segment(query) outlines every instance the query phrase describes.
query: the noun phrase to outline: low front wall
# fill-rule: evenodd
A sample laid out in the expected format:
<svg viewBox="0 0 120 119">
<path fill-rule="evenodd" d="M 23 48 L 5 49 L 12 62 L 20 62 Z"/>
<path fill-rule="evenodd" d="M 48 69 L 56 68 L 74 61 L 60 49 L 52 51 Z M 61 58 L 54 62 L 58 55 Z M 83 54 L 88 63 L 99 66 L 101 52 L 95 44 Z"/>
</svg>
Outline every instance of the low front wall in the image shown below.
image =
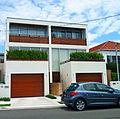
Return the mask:
<svg viewBox="0 0 120 119">
<path fill-rule="evenodd" d="M 50 94 L 49 93 L 49 81 L 48 66 L 48 61 L 6 61 L 5 64 L 5 83 L 10 87 L 9 90 L 9 95 L 11 95 L 11 74 L 41 74 L 39 73 L 44 74 L 44 95 Z"/>
<path fill-rule="evenodd" d="M 0 84 L 0 98 L 5 97 L 10 97 L 9 90 L 9 86 L 8 85 Z"/>
<path fill-rule="evenodd" d="M 60 74 L 61 80 L 63 83 L 63 89 L 65 89 L 72 83 L 76 83 L 76 73 L 101 73 L 102 75 L 102 83 L 107 84 L 107 76 L 106 69 L 106 65 L 104 61 L 70 61 L 65 63 L 64 63 L 60 65 Z"/>
<path fill-rule="evenodd" d="M 61 95 L 63 90 L 62 89 L 62 83 L 52 83 L 51 82 L 50 87 L 51 94 L 58 96 L 60 96 Z"/>
<path fill-rule="evenodd" d="M 112 88 L 120 90 L 120 81 L 110 81 L 110 85 Z"/>
</svg>

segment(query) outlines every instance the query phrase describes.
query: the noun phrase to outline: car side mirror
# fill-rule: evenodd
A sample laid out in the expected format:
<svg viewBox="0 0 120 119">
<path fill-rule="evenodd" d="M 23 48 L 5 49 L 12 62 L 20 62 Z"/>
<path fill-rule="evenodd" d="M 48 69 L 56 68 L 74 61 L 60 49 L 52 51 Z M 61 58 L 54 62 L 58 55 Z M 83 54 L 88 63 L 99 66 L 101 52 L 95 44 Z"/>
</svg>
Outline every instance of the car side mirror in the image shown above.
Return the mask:
<svg viewBox="0 0 120 119">
<path fill-rule="evenodd" d="M 113 89 L 109 89 L 108 91 L 109 93 L 113 93 L 115 91 Z"/>
</svg>

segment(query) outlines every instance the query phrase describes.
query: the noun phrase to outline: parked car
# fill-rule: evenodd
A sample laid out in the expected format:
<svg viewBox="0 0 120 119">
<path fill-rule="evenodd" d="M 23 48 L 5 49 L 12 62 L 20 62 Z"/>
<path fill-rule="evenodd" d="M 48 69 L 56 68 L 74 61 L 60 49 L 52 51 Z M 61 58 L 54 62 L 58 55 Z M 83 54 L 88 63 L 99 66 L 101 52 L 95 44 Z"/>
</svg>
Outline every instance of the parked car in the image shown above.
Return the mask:
<svg viewBox="0 0 120 119">
<path fill-rule="evenodd" d="M 80 83 L 80 82 L 78 83 L 72 83 L 63 93 L 61 100 L 66 106 L 75 108 L 77 110 L 81 111 L 85 109 L 86 107 L 91 106 L 102 106 L 115 105 L 120 106 L 120 91 L 112 88 L 111 87 L 101 83 L 95 82 L 86 82 Z"/>
</svg>

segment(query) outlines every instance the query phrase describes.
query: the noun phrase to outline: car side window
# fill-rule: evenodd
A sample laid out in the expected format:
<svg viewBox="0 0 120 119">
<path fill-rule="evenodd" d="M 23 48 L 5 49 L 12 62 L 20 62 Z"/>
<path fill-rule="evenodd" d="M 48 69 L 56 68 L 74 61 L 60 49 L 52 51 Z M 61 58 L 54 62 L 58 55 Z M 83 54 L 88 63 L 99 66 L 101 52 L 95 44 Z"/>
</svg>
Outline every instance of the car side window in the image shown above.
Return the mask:
<svg viewBox="0 0 120 119">
<path fill-rule="evenodd" d="M 99 91 L 107 91 L 111 88 L 103 84 L 96 84 L 98 92 Z"/>
<path fill-rule="evenodd" d="M 85 90 L 90 91 L 96 91 L 96 89 L 95 84 L 84 84 L 83 87 Z"/>
</svg>

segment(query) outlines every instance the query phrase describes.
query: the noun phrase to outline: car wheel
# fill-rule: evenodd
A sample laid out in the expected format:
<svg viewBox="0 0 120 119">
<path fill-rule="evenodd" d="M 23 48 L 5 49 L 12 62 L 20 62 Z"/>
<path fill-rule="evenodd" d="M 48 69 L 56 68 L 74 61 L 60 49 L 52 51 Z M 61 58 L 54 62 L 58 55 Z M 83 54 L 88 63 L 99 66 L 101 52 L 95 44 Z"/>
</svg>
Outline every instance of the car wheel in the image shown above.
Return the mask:
<svg viewBox="0 0 120 119">
<path fill-rule="evenodd" d="M 80 111 L 84 110 L 86 106 L 86 102 L 82 99 L 77 99 L 77 100 L 74 107 L 75 107 L 76 110 Z"/>
<path fill-rule="evenodd" d="M 117 106 L 120 107 L 120 97 L 118 100 Z"/>
</svg>

